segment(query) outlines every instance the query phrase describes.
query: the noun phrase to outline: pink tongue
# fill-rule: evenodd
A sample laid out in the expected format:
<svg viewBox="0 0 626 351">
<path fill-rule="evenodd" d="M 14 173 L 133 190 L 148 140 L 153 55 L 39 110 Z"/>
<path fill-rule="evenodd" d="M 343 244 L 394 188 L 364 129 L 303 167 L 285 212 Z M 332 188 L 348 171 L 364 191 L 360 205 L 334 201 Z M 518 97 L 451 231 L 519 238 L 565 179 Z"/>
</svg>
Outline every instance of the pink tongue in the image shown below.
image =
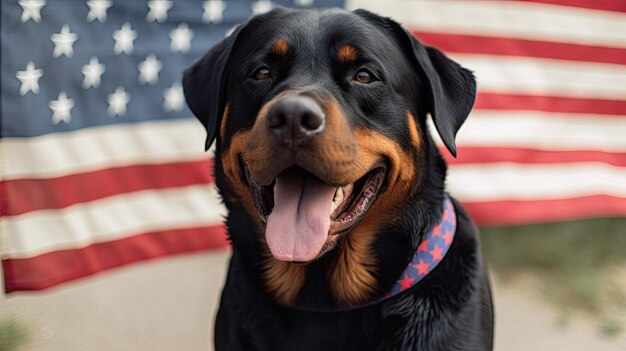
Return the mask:
<svg viewBox="0 0 626 351">
<path fill-rule="evenodd" d="M 300 169 L 291 169 L 282 173 L 277 177 L 274 189 L 274 208 L 267 221 L 266 232 L 266 241 L 274 257 L 279 260 L 304 262 L 312 260 L 318 255 L 327 239 L 331 223 L 330 218 L 332 202 L 336 188 L 325 183 L 315 176 Z"/>
</svg>

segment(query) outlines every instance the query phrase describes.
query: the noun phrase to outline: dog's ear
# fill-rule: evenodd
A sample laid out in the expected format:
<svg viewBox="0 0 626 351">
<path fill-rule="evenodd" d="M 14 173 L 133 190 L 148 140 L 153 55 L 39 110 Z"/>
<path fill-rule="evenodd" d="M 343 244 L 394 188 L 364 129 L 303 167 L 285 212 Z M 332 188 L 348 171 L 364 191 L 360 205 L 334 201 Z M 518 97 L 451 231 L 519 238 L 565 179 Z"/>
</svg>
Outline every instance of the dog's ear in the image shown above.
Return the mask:
<svg viewBox="0 0 626 351">
<path fill-rule="evenodd" d="M 433 121 L 442 140 L 451 154 L 456 158 L 456 149 L 455 138 L 458 131 L 467 118 L 473 106 L 476 96 L 476 82 L 472 72 L 462 67 L 435 48 L 425 46 L 409 33 L 404 31 L 411 41 L 415 64 L 420 66 L 428 80 L 432 94 L 430 111 Z"/>
<path fill-rule="evenodd" d="M 456 133 L 467 118 L 475 100 L 476 94 L 476 82 L 472 73 L 447 57 L 435 48 L 425 46 L 399 24 L 391 19 L 380 16 L 365 10 L 355 10 L 356 14 L 376 24 L 397 37 L 412 62 L 418 76 L 426 79 L 431 92 L 429 113 L 430 112 L 437 130 L 447 148 L 452 155 L 456 157 L 456 146 L 455 141 Z"/>
<path fill-rule="evenodd" d="M 224 109 L 225 91 L 226 86 L 224 82 L 224 77 L 227 64 L 232 48 L 242 26 L 241 26 L 229 36 L 214 46 L 201 58 L 195 62 L 184 71 L 182 81 L 183 89 L 186 101 L 192 112 L 200 121 L 204 126 L 207 132 L 207 137 L 205 145 L 207 151 L 216 137 L 217 132 Z"/>
</svg>

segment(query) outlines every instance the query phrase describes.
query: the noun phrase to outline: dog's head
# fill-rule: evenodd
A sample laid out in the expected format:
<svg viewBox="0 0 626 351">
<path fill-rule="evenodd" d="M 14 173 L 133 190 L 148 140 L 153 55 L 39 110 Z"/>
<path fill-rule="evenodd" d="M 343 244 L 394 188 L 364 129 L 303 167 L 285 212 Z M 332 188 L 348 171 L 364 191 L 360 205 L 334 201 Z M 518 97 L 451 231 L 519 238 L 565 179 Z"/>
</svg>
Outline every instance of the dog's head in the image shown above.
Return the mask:
<svg viewBox="0 0 626 351">
<path fill-rule="evenodd" d="M 188 105 L 207 130 L 206 148 L 217 138 L 216 159 L 224 177 L 223 182 L 229 191 L 222 191 L 227 205 L 246 207 L 248 219 L 256 225 L 258 238 L 271 252 L 271 264 L 277 267 L 273 275 L 286 274 L 288 262 L 311 262 L 339 245 L 344 262 L 358 261 L 363 267 L 365 277 L 375 264 L 368 250 L 383 224 L 394 220 L 424 183 L 427 152 L 433 152 L 425 123 L 426 115 L 430 113 L 441 138 L 450 152 L 456 154 L 455 135 L 469 113 L 475 97 L 475 83 L 472 74 L 434 49 L 423 45 L 394 21 L 365 11 L 279 9 L 251 19 L 184 72 L 183 86 Z M 335 263 L 329 279 L 345 279 L 337 275 L 342 263 Z M 230 233 L 233 242 L 250 233 Z M 359 299 L 346 297 L 347 302 Z"/>
</svg>

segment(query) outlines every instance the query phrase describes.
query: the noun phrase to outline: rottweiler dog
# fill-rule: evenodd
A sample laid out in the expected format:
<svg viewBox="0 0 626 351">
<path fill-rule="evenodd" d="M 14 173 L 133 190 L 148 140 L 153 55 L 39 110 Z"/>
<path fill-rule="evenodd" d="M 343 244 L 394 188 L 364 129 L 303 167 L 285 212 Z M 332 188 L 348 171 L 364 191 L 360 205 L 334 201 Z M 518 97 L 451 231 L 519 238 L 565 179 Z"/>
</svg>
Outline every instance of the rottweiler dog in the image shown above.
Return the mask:
<svg viewBox="0 0 626 351">
<path fill-rule="evenodd" d="M 395 21 L 363 10 L 297 10 L 280 8 L 246 21 L 184 72 L 183 89 L 190 108 L 207 130 L 206 148 L 216 139 L 214 179 L 228 211 L 226 225 L 232 245 L 232 255 L 215 325 L 215 350 L 492 350 L 493 312 L 489 283 L 481 257 L 477 229 L 462 206 L 445 192 L 446 165 L 426 127 L 429 113 L 444 144 L 456 156 L 455 135 L 475 103 L 476 85 L 472 74 L 434 48 L 423 45 Z M 444 258 L 424 237 L 452 214 L 443 210 L 447 201 L 457 225 Z M 429 251 L 440 263 L 416 284 L 406 284 L 416 280 L 404 274 L 418 251 Z M 390 293 L 399 282 L 402 292 Z"/>
</svg>

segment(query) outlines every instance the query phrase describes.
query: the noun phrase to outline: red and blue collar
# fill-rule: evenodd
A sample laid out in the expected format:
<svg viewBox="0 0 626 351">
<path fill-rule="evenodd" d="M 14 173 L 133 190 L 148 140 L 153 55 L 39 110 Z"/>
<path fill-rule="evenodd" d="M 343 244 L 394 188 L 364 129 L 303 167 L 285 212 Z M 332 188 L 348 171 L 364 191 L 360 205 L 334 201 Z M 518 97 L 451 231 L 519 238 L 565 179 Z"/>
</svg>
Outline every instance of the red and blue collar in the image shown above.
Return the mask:
<svg viewBox="0 0 626 351">
<path fill-rule="evenodd" d="M 446 195 L 444 199 L 442 215 L 439 223 L 428 231 L 417 248 L 411 260 L 389 292 L 377 299 L 360 305 L 344 307 L 326 310 L 303 308 L 295 308 L 301 310 L 315 312 L 337 312 L 357 309 L 373 305 L 395 296 L 409 289 L 417 284 L 436 268 L 438 264 L 442 261 L 449 250 L 453 241 L 455 235 L 457 222 L 456 215 L 451 199 Z"/>
<path fill-rule="evenodd" d="M 456 230 L 456 214 L 451 200 L 447 195 L 444 200 L 443 212 L 440 222 L 427 232 L 422 241 L 416 250 L 411 261 L 394 284 L 392 288 L 385 296 L 385 298 L 390 298 L 414 286 L 428 275 L 441 262 L 448 251 L 453 241 Z"/>
</svg>

